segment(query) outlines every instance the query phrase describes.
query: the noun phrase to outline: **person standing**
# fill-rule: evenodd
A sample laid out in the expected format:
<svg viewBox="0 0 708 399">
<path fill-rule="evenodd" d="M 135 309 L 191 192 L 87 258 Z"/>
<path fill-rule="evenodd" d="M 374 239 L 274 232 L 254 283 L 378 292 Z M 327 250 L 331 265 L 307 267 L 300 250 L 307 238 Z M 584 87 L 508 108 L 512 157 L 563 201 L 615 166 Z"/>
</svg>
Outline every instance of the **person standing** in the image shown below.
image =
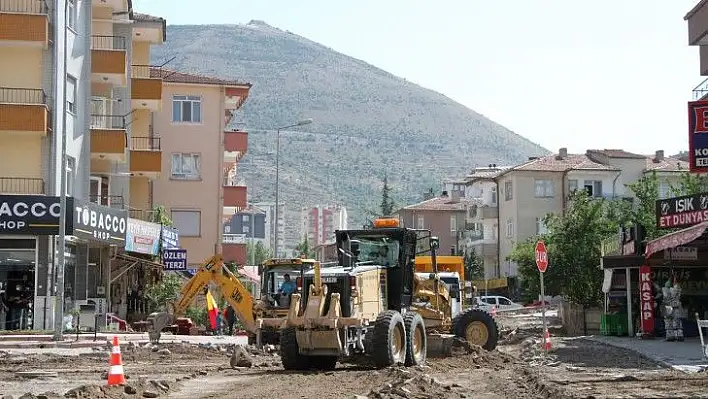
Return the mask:
<svg viewBox="0 0 708 399">
<path fill-rule="evenodd" d="M 236 321 L 236 318 L 234 309 L 229 305 L 226 309 L 225 314 L 225 318 L 227 323 L 228 329 L 228 334 L 229 336 L 233 335 L 233 331 L 234 325 Z"/>
</svg>

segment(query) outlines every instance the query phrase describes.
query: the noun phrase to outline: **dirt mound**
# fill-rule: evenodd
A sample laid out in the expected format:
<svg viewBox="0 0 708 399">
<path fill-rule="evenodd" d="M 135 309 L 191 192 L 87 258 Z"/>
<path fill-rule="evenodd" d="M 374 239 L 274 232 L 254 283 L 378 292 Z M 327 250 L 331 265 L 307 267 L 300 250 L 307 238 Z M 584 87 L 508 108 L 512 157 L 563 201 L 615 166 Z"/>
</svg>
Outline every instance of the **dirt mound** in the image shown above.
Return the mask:
<svg viewBox="0 0 708 399">
<path fill-rule="evenodd" d="M 411 369 L 397 368 L 391 368 L 386 370 L 381 375 L 386 381 L 379 386 L 370 390 L 365 398 L 387 399 L 392 398 L 421 399 L 447 397 L 453 397 L 453 391 L 458 391 L 462 393 L 460 384 L 444 384 L 435 378 L 424 372 L 425 368 L 415 368 Z"/>
<path fill-rule="evenodd" d="M 172 383 L 168 381 L 139 379 L 138 381 L 129 381 L 126 385 L 122 386 L 89 385 L 85 385 L 69 390 L 64 396 L 65 398 L 88 399 L 122 399 L 128 397 L 134 397 L 153 398 L 166 397 L 170 391 Z"/>
</svg>

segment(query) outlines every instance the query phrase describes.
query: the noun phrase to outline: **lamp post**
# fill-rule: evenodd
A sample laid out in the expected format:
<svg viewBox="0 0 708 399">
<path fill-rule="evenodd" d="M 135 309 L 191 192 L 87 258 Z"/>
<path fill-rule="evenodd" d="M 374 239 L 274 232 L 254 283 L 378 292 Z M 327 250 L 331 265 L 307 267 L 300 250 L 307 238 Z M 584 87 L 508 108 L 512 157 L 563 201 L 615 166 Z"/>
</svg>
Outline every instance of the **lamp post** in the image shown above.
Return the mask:
<svg viewBox="0 0 708 399">
<path fill-rule="evenodd" d="M 289 128 L 311 124 L 313 121 L 310 117 L 299 121 L 295 124 L 290 125 L 277 128 L 276 147 L 276 173 L 275 196 L 275 227 L 276 225 L 275 234 L 275 258 L 279 257 L 279 249 L 278 232 L 279 228 L 278 224 L 279 220 L 279 159 L 280 137 L 280 131 Z"/>
</svg>

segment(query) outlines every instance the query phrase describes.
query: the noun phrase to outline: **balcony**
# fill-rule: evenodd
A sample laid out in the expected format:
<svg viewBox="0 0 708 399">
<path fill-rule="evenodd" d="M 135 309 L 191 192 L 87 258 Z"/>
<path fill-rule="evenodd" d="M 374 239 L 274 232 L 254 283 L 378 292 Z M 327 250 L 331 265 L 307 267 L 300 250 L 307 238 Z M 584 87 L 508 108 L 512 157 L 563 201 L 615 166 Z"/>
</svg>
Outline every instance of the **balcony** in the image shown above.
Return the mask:
<svg viewBox="0 0 708 399">
<path fill-rule="evenodd" d="M 705 79 L 697 86 L 692 90 L 692 100 L 695 101 L 704 100 L 708 95 L 708 79 Z"/>
<path fill-rule="evenodd" d="M 51 130 L 51 117 L 47 107 L 46 95 L 42 89 L 18 88 L 12 88 L 0 87 L 0 133 L 7 133 L 36 134 L 42 136 L 46 136 L 47 132 Z"/>
<path fill-rule="evenodd" d="M 99 195 L 93 194 L 89 196 L 89 201 L 98 204 L 116 209 L 125 209 L 125 202 L 123 196 L 115 195 Z"/>
<path fill-rule="evenodd" d="M 223 207 L 234 207 L 238 209 L 244 209 L 247 205 L 247 187 L 239 182 L 237 183 L 234 179 L 230 178 L 226 178 L 223 185 Z"/>
<path fill-rule="evenodd" d="M 693 9 L 688 12 L 684 18 L 688 24 L 688 44 L 692 46 L 699 45 L 699 46 L 708 45 L 708 4 L 701 0 Z"/>
<path fill-rule="evenodd" d="M 125 162 L 126 158 L 127 137 L 125 130 L 117 129 L 98 129 L 94 128 L 92 123 L 90 144 L 91 158 L 96 159 L 109 160 L 119 162 Z M 92 116 L 92 118 L 99 116 Z"/>
<path fill-rule="evenodd" d="M 247 98 L 249 93 L 249 86 L 241 86 L 237 87 L 227 87 L 225 90 L 225 110 L 235 110 L 240 109 L 243 104 Z"/>
<path fill-rule="evenodd" d="M 131 103 L 133 109 L 147 109 L 151 111 L 160 111 L 162 102 L 162 74 L 159 67 L 153 67 L 149 65 L 131 65 Z M 151 75 L 151 69 L 159 71 Z"/>
<path fill-rule="evenodd" d="M 103 36 L 91 35 L 91 80 L 95 83 L 106 83 L 118 86 L 123 86 L 127 85 L 127 55 L 126 38 L 118 36 Z"/>
<path fill-rule="evenodd" d="M 0 193 L 5 194 L 42 195 L 46 194 L 45 189 L 45 185 L 43 179 L 37 178 L 0 177 Z"/>
<path fill-rule="evenodd" d="M 226 234 L 226 233 L 222 235 L 222 243 L 225 244 L 245 244 L 246 242 L 246 234 Z"/>
<path fill-rule="evenodd" d="M 129 208 L 129 217 L 135 219 L 141 220 L 149 222 L 153 222 L 155 214 L 155 211 L 151 210 L 146 210 L 133 208 Z"/>
<path fill-rule="evenodd" d="M 130 140 L 130 162 L 129 171 L 135 176 L 139 176 L 151 178 L 158 178 L 161 172 L 162 160 L 162 153 L 160 145 L 160 138 L 154 137 L 132 137 Z"/>
<path fill-rule="evenodd" d="M 49 27 L 48 8 L 45 0 L 0 0 L 0 45 L 36 47 L 47 50 L 49 41 Z"/>
<path fill-rule="evenodd" d="M 244 130 L 245 123 L 243 127 L 239 127 L 234 130 L 224 132 L 224 148 L 225 152 L 224 159 L 225 162 L 238 162 L 246 153 L 248 145 L 248 133 Z"/>
</svg>

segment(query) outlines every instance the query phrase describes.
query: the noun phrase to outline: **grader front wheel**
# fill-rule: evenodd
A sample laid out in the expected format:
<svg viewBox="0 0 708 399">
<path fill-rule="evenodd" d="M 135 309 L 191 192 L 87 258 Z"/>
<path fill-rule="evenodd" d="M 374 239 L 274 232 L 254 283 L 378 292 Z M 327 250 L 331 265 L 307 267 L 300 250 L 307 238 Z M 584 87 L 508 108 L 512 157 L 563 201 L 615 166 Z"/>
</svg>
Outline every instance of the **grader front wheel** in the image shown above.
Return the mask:
<svg viewBox="0 0 708 399">
<path fill-rule="evenodd" d="M 496 348 L 498 342 L 499 334 L 498 327 L 493 317 L 488 313 L 480 309 L 471 309 L 455 317 L 453 321 L 452 331 L 455 335 L 464 339 L 469 343 L 480 346 L 486 350 L 490 351 Z"/>
<path fill-rule="evenodd" d="M 406 357 L 406 334 L 403 317 L 398 311 L 389 310 L 382 313 L 378 316 L 373 329 L 373 360 L 377 367 L 387 367 L 405 363 Z"/>
</svg>

